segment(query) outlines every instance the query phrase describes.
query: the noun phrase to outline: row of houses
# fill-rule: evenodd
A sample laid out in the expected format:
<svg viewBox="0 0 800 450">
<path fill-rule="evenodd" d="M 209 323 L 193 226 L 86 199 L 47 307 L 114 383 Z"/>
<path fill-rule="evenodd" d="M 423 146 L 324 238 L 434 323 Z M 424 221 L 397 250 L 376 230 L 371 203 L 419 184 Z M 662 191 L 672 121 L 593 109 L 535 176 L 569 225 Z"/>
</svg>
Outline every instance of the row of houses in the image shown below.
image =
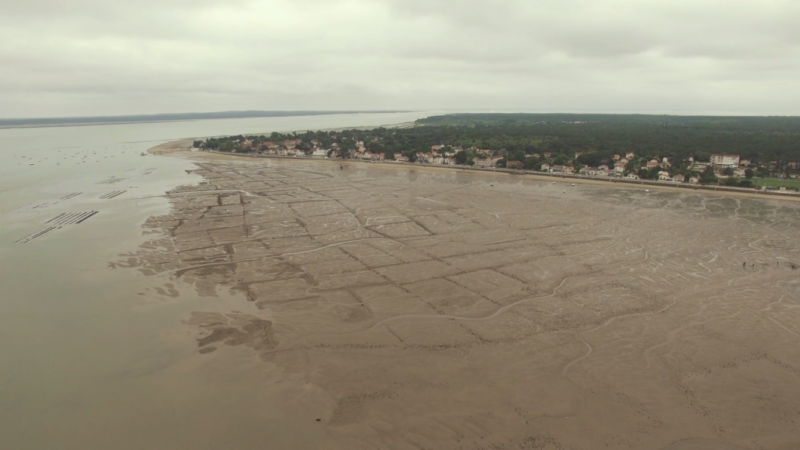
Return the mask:
<svg viewBox="0 0 800 450">
<path fill-rule="evenodd" d="M 449 156 L 441 155 L 434 153 L 417 153 L 417 163 L 424 164 L 452 165 L 456 165 L 456 161 L 453 156 Z M 397 156 L 394 158 L 397 159 Z M 409 158 L 405 158 L 406 160 Z"/>
<path fill-rule="evenodd" d="M 367 160 L 372 161 L 381 161 L 385 160 L 385 153 L 373 153 L 369 151 L 364 151 L 366 152 L 356 154 L 355 159 Z"/>
<path fill-rule="evenodd" d="M 679 174 L 675 175 L 674 177 L 668 173 L 670 172 L 660 171 L 658 180 L 660 181 L 677 182 L 682 183 L 687 181 L 685 175 Z M 636 174 L 632 173 L 625 176 L 624 175 L 624 179 L 631 180 L 638 180 L 641 178 Z M 699 177 L 693 176 L 688 181 L 690 183 L 699 183 Z"/>
<path fill-rule="evenodd" d="M 541 171 L 546 172 L 557 174 L 573 174 L 575 169 L 571 166 L 563 165 L 551 165 L 546 163 L 541 166 Z"/>
<path fill-rule="evenodd" d="M 305 156 L 310 149 L 310 157 L 328 157 L 333 152 L 338 153 L 339 146 L 334 142 L 329 149 L 323 148 L 318 140 L 306 141 L 305 151 L 296 148 L 304 143 L 299 139 L 287 139 L 282 142 L 267 141 L 254 143 L 247 140 L 239 143 L 241 147 L 256 150 L 264 154 L 282 156 Z M 719 173 L 724 169 L 733 168 L 733 176 L 740 178 L 745 177 L 745 170 L 752 163 L 736 154 L 712 154 L 708 163 L 695 161 L 693 157 L 688 157 L 689 167 L 694 172 L 702 172 L 710 166 Z M 590 167 L 581 169 L 580 173 L 591 176 L 623 176 L 627 164 L 636 156 L 635 152 L 628 152 L 623 155 L 619 154 L 613 155 L 613 161 L 595 168 Z M 455 154 L 464 149 L 458 146 L 432 145 L 430 152 L 417 153 L 417 162 L 426 164 L 456 165 Z M 483 168 L 495 167 L 503 156 L 493 156 L 492 150 L 470 147 L 477 155 L 474 160 L 475 166 Z M 649 169 L 658 168 L 665 169 L 659 173 L 659 179 L 667 181 L 680 181 L 681 176 L 670 177 L 666 171 L 672 166 L 668 158 L 648 160 L 644 165 Z M 351 152 L 350 156 L 355 159 L 375 161 L 385 160 L 385 153 L 370 153 L 363 141 L 357 141 L 355 152 Z M 542 166 L 542 171 L 553 173 L 573 174 L 575 170 L 570 165 L 551 165 L 545 162 Z M 800 162 L 789 162 L 784 166 L 790 170 L 800 170 Z M 506 167 L 523 169 L 523 162 L 508 162 Z M 553 156 L 552 152 L 533 153 L 531 156 L 549 158 Z M 408 158 L 401 155 L 395 155 L 395 160 L 408 163 Z M 769 162 L 768 167 L 778 166 L 779 162 Z M 583 152 L 575 152 L 576 160 Z"/>
<path fill-rule="evenodd" d="M 285 156 L 294 157 L 307 156 L 307 153 L 305 151 L 295 148 L 288 148 L 282 147 L 272 148 L 260 151 L 262 155 L 278 156 Z M 314 150 L 309 156 L 316 157 L 328 157 L 330 150 L 326 149 L 319 148 Z"/>
</svg>

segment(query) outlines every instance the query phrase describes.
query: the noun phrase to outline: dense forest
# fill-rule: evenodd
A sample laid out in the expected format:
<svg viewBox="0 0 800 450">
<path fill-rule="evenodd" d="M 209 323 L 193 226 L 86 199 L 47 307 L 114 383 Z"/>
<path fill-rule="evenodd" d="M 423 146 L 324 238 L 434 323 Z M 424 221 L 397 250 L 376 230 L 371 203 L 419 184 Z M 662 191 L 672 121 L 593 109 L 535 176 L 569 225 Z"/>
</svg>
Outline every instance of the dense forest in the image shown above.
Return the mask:
<svg viewBox="0 0 800 450">
<path fill-rule="evenodd" d="M 452 114 L 421 119 L 413 131 L 418 134 L 439 136 L 458 145 L 530 153 L 551 152 L 555 153 L 596 152 L 606 155 L 633 152 L 644 157 L 665 157 L 682 160 L 692 156 L 705 162 L 712 153 L 733 153 L 757 163 L 766 163 L 770 161 L 800 161 L 800 117 L 732 117 L 568 114 Z"/>
</svg>

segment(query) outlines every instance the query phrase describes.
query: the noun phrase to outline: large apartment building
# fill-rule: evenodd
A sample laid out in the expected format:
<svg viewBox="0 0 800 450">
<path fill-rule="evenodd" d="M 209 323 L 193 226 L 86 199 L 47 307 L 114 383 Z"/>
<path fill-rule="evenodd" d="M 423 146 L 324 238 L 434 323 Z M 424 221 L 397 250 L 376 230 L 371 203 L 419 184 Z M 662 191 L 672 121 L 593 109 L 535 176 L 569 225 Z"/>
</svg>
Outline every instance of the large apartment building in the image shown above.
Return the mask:
<svg viewBox="0 0 800 450">
<path fill-rule="evenodd" d="M 728 167 L 735 168 L 739 166 L 740 159 L 740 155 L 728 154 L 712 154 L 710 161 L 713 167 Z"/>
</svg>

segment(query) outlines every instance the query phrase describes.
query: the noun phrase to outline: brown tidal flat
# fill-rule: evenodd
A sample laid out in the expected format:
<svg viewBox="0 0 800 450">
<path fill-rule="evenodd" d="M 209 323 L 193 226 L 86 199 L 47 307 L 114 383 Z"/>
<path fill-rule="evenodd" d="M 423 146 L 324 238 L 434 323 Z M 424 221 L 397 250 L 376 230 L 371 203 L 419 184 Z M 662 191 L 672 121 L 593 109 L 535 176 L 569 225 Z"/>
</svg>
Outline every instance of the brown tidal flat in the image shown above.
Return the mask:
<svg viewBox="0 0 800 450">
<path fill-rule="evenodd" d="M 177 324 L 196 333 L 198 358 L 214 358 L 224 352 L 245 349 L 294 380 L 300 376 L 310 391 L 323 392 L 330 401 L 309 406 L 308 430 L 326 430 L 311 449 L 586 449 L 607 448 L 686 449 L 800 449 L 800 308 L 798 207 L 796 203 L 683 192 L 649 192 L 636 189 L 535 180 L 493 179 L 460 172 L 432 173 L 405 167 L 345 166 L 325 162 L 261 160 L 244 163 L 222 160 L 197 162 L 202 182 L 170 191 L 171 214 L 149 218 L 144 227 L 153 239 L 113 265 L 134 268 L 166 280 L 161 292 L 177 298 L 179 289 L 192 289 L 210 297 L 226 290 L 240 294 L 222 311 L 197 311 Z M 264 404 L 263 408 L 280 411 L 284 404 Z M 291 434 L 275 439 L 291 443 Z"/>
</svg>

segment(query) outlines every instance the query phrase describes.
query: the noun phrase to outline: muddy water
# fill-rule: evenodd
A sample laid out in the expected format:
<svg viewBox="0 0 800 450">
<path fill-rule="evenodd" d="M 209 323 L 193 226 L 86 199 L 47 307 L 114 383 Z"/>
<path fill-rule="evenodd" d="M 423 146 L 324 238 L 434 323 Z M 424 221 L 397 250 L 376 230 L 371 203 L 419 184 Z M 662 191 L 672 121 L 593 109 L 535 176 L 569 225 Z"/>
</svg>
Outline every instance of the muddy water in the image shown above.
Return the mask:
<svg viewBox="0 0 800 450">
<path fill-rule="evenodd" d="M 193 310 L 216 311 L 230 293 L 220 292 L 217 298 L 197 297 L 192 290 L 166 287 L 162 279 L 109 267 L 108 262 L 146 242 L 141 225 L 148 217 L 166 212 L 168 204 L 162 193 L 176 185 L 195 183 L 200 178 L 185 171 L 195 164 L 176 158 L 141 156 L 142 152 L 162 142 L 184 137 L 298 129 L 390 124 L 413 120 L 427 114 L 382 114 L 184 122 L 174 123 L 0 130 L 0 357 L 0 448 L 28 449 L 256 448 L 288 448 L 289 442 L 274 442 L 275 435 L 293 435 L 293 445 L 303 447 L 315 439 L 315 417 L 305 415 L 327 401 L 324 395 L 306 389 L 301 380 L 281 390 L 269 389 L 279 378 L 288 385 L 293 382 L 244 351 L 216 355 L 213 361 L 198 357 L 193 336 L 176 325 Z M 286 433 L 288 424 L 297 424 L 297 433 Z M 268 405 L 288 405 L 279 410 Z"/>
</svg>

